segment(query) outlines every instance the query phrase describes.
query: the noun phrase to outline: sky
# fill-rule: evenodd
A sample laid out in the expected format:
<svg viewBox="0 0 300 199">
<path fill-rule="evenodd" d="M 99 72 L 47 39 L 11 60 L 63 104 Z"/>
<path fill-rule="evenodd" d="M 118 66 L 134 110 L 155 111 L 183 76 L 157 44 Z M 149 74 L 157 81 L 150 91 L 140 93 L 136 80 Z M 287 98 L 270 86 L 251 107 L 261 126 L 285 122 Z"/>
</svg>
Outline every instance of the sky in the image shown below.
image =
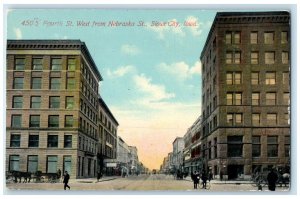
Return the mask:
<svg viewBox="0 0 300 199">
<path fill-rule="evenodd" d="M 99 85 L 100 94 L 119 123 L 118 134 L 129 145 L 137 147 L 140 161 L 147 167 L 151 169 L 158 169 L 163 160 L 172 149 L 172 144 L 176 137 L 183 137 L 187 130 L 201 114 L 201 64 L 199 60 L 200 54 L 205 42 L 216 12 L 211 10 L 163 10 L 87 9 L 14 9 L 7 12 L 7 39 L 78 39 L 85 42 L 103 78 Z M 112 26 L 112 21 L 130 24 L 132 26 Z"/>
</svg>

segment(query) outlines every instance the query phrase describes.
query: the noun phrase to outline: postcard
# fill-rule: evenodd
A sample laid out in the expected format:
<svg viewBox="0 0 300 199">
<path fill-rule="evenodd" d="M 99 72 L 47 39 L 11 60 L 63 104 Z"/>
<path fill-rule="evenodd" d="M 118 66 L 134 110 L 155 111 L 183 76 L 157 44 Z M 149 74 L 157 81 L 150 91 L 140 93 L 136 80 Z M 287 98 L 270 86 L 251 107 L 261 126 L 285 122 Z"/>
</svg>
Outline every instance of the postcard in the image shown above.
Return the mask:
<svg viewBox="0 0 300 199">
<path fill-rule="evenodd" d="M 143 8 L 139 9 L 121 8 L 114 9 L 98 8 L 17 8 L 7 9 L 6 69 L 6 99 L 5 186 L 9 194 L 20 191 L 62 191 L 67 194 L 76 191 L 144 191 L 179 191 L 197 194 L 220 192 L 290 192 L 291 160 L 291 119 L 290 115 L 291 87 L 291 46 L 293 39 L 291 29 L 291 11 L 286 9 L 244 10 L 204 9 L 198 8 L 192 9 Z"/>
</svg>

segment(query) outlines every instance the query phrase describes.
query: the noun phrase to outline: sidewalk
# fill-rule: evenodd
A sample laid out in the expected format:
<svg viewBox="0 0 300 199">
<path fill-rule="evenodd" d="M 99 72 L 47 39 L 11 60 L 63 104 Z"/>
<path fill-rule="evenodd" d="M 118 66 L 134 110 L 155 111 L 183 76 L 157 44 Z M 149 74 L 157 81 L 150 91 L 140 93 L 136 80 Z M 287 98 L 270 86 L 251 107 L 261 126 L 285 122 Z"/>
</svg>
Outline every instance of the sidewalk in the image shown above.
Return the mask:
<svg viewBox="0 0 300 199">
<path fill-rule="evenodd" d="M 119 178 L 119 176 L 103 176 L 103 177 L 99 179 L 99 180 L 98 182 L 96 178 L 92 178 L 76 179 L 70 179 L 69 182 L 72 183 L 99 183 L 101 182 L 114 180 Z"/>
</svg>

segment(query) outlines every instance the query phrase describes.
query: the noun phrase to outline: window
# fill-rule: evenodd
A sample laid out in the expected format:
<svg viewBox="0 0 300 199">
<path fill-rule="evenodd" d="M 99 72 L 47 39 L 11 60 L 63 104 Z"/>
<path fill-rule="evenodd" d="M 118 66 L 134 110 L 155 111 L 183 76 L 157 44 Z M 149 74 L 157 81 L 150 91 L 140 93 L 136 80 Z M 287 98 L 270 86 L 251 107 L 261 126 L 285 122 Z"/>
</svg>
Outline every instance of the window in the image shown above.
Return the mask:
<svg viewBox="0 0 300 199">
<path fill-rule="evenodd" d="M 72 96 L 67 96 L 66 99 L 66 109 L 73 109 L 74 107 L 74 97 Z"/>
<path fill-rule="evenodd" d="M 251 64 L 258 64 L 258 52 L 251 52 Z"/>
<path fill-rule="evenodd" d="M 251 75 L 251 84 L 254 85 L 258 85 L 259 83 L 259 72 L 252 72 Z"/>
<path fill-rule="evenodd" d="M 233 105 L 233 93 L 227 93 L 226 98 L 227 105 Z"/>
<path fill-rule="evenodd" d="M 240 64 L 241 60 L 241 52 L 235 52 L 234 55 L 234 63 L 236 64 Z"/>
<path fill-rule="evenodd" d="M 21 127 L 22 117 L 21 115 L 12 115 L 11 118 L 11 126 L 14 127 Z"/>
<path fill-rule="evenodd" d="M 58 135 L 48 135 L 47 147 L 56 147 L 57 149 L 58 145 Z"/>
<path fill-rule="evenodd" d="M 52 58 L 51 61 L 51 70 L 55 71 L 59 71 L 62 70 L 62 59 L 58 58 Z"/>
<path fill-rule="evenodd" d="M 260 93 L 252 93 L 252 105 L 259 105 L 260 103 Z"/>
<path fill-rule="evenodd" d="M 273 44 L 274 42 L 274 32 L 265 32 L 264 35 L 264 43 L 267 44 Z"/>
<path fill-rule="evenodd" d="M 277 157 L 278 155 L 278 137 L 276 136 L 268 136 L 267 139 L 267 156 L 270 157 Z"/>
<path fill-rule="evenodd" d="M 33 58 L 33 63 L 32 70 L 43 70 L 43 59 L 41 58 Z"/>
<path fill-rule="evenodd" d="M 235 123 L 238 124 L 242 124 L 243 120 L 243 116 L 242 113 L 236 113 L 235 116 Z"/>
<path fill-rule="evenodd" d="M 253 136 L 252 139 L 252 157 L 260 157 L 261 153 L 261 147 L 260 136 Z"/>
<path fill-rule="evenodd" d="M 268 113 L 267 116 L 267 124 L 272 125 L 278 124 L 277 123 L 277 114 L 275 113 Z"/>
<path fill-rule="evenodd" d="M 30 108 L 40 108 L 41 104 L 41 97 L 39 96 L 33 96 L 32 95 L 31 100 Z"/>
<path fill-rule="evenodd" d="M 23 97 L 21 96 L 13 96 L 13 101 L 12 108 L 22 108 L 23 106 Z"/>
<path fill-rule="evenodd" d="M 72 58 L 69 58 L 68 61 L 68 70 L 71 71 L 75 71 L 76 67 L 76 59 Z"/>
<path fill-rule="evenodd" d="M 290 93 L 284 93 L 283 96 L 283 104 L 286 105 L 290 105 Z"/>
<path fill-rule="evenodd" d="M 225 36 L 225 40 L 226 44 L 231 44 L 232 42 L 232 33 L 231 32 L 227 32 Z"/>
<path fill-rule="evenodd" d="M 25 58 L 16 58 L 15 61 L 15 68 L 13 69 L 18 70 L 24 70 L 25 68 Z"/>
<path fill-rule="evenodd" d="M 228 136 L 227 139 L 228 146 L 227 153 L 228 157 L 242 157 L 243 153 L 243 136 Z"/>
<path fill-rule="evenodd" d="M 266 93 L 266 105 L 276 105 L 276 93 Z"/>
<path fill-rule="evenodd" d="M 49 99 L 49 104 L 50 102 L 49 107 L 50 108 L 60 108 L 60 97 L 58 96 L 50 96 Z"/>
<path fill-rule="evenodd" d="M 30 115 L 30 118 L 29 127 L 40 127 L 40 115 Z"/>
<path fill-rule="evenodd" d="M 291 139 L 290 141 L 290 136 L 285 136 L 284 144 L 285 150 L 285 157 L 290 157 L 290 145 Z"/>
<path fill-rule="evenodd" d="M 55 89 L 60 89 L 60 80 L 61 82 L 60 78 L 51 78 L 50 81 L 50 89 L 57 90 Z"/>
<path fill-rule="evenodd" d="M 71 115 L 66 115 L 65 118 L 65 127 L 73 127 L 73 116 Z"/>
<path fill-rule="evenodd" d="M 282 32 L 281 33 L 281 44 L 286 44 L 288 41 L 288 32 L 284 31 Z"/>
<path fill-rule="evenodd" d="M 252 125 L 257 126 L 255 125 L 260 125 L 260 114 L 258 113 L 253 113 L 252 116 Z"/>
<path fill-rule="evenodd" d="M 67 78 L 67 89 L 71 89 L 69 90 L 74 89 L 75 89 L 75 78 Z"/>
<path fill-rule="evenodd" d="M 64 135 L 64 148 L 72 148 L 72 135 Z"/>
<path fill-rule="evenodd" d="M 41 89 L 42 79 L 43 78 L 37 77 L 32 77 L 31 88 L 32 89 Z"/>
<path fill-rule="evenodd" d="M 10 155 L 9 158 L 9 171 L 19 171 L 19 163 L 20 159 L 19 155 Z"/>
<path fill-rule="evenodd" d="M 24 83 L 24 78 L 22 77 L 15 77 L 14 80 L 13 85 L 13 89 L 23 89 Z"/>
<path fill-rule="evenodd" d="M 265 52 L 265 64 L 274 64 L 275 62 L 275 52 Z"/>
<path fill-rule="evenodd" d="M 232 52 L 227 52 L 226 55 L 226 64 L 230 64 L 233 62 L 232 58 L 233 60 L 233 56 Z"/>
<path fill-rule="evenodd" d="M 266 75 L 266 81 L 265 79 L 266 85 L 272 85 L 276 84 L 276 73 L 274 72 L 267 72 Z"/>
<path fill-rule="evenodd" d="M 21 135 L 19 134 L 11 134 L 10 141 L 10 147 L 20 147 Z"/>
<path fill-rule="evenodd" d="M 287 52 L 282 52 L 282 63 L 285 64 L 289 64 L 289 53 Z"/>
<path fill-rule="evenodd" d="M 57 115 L 49 115 L 48 120 L 48 127 L 59 127 L 59 116 Z"/>
<path fill-rule="evenodd" d="M 233 125 L 233 114 L 232 113 L 228 113 L 227 116 L 227 122 L 229 125 Z"/>
<path fill-rule="evenodd" d="M 71 173 L 71 158 L 72 160 L 71 156 L 64 156 L 64 162 L 63 169 L 64 171 L 68 171 L 68 173 Z M 90 171 L 90 168 L 89 169 Z"/>
<path fill-rule="evenodd" d="M 250 35 L 250 43 L 253 44 L 257 44 L 258 42 L 258 32 L 251 32 Z"/>
<path fill-rule="evenodd" d="M 241 33 L 239 32 L 235 32 L 234 35 L 234 44 L 238 44 L 241 43 Z"/>
<path fill-rule="evenodd" d="M 47 173 L 57 173 L 57 156 L 47 156 Z"/>
<path fill-rule="evenodd" d="M 28 156 L 28 160 L 27 171 L 29 172 L 34 173 L 38 171 L 38 156 L 36 155 L 30 155 Z"/>
<path fill-rule="evenodd" d="M 285 113 L 284 116 L 284 124 L 288 124 L 289 126 L 290 122 L 289 113 Z"/>
<path fill-rule="evenodd" d="M 233 84 L 237 85 L 241 84 L 241 72 L 227 72 L 226 75 L 226 84 L 229 85 L 233 85 Z"/>
<path fill-rule="evenodd" d="M 282 75 L 283 80 L 283 84 L 289 84 L 289 78 L 290 80 L 289 76 L 289 72 L 283 72 Z"/>
<path fill-rule="evenodd" d="M 29 135 L 28 147 L 39 147 L 39 135 Z"/>
<path fill-rule="evenodd" d="M 235 105 L 242 105 L 242 93 L 235 93 L 234 97 L 235 95 Z"/>
</svg>

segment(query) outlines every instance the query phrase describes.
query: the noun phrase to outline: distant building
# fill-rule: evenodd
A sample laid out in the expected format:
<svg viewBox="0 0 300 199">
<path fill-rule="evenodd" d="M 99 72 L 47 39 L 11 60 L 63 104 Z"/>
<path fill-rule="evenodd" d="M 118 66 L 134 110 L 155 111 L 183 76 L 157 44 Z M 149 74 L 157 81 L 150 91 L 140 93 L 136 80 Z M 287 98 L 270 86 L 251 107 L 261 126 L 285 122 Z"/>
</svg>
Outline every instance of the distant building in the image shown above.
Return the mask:
<svg viewBox="0 0 300 199">
<path fill-rule="evenodd" d="M 177 137 L 173 142 L 173 163 L 175 170 L 179 170 L 182 171 L 183 169 L 183 155 L 184 143 L 184 139 L 181 137 Z"/>
<path fill-rule="evenodd" d="M 119 168 L 122 174 L 124 171 L 127 174 L 129 174 L 130 168 L 130 151 L 129 147 L 121 137 L 118 137 L 118 141 L 117 156 L 117 161 Z"/>
<path fill-rule="evenodd" d="M 97 168 L 98 125 L 97 121 L 98 115 L 98 85 L 102 78 L 84 42 L 77 40 L 7 40 L 6 100 L 7 104 L 6 111 L 6 158 L 5 171 L 21 171 L 49 173 L 56 173 L 58 169 L 69 172 L 72 178 L 78 178 L 95 177 Z"/>
<path fill-rule="evenodd" d="M 133 146 L 129 146 L 130 152 L 130 173 L 133 174 L 134 174 L 138 172 L 138 166 L 139 162 L 138 153 L 137 147 Z"/>
<path fill-rule="evenodd" d="M 223 173 L 224 178 L 232 179 L 243 178 L 249 178 L 253 171 L 262 167 L 289 167 L 290 149 L 290 58 L 290 42 L 290 14 L 286 12 L 222 12 L 217 13 L 201 54 L 202 70 L 202 106 L 201 153 L 204 169 L 212 171 L 215 176 Z"/>
<path fill-rule="evenodd" d="M 99 164 L 99 168 L 103 174 L 110 175 L 115 175 L 117 164 L 117 142 L 118 138 L 117 129 L 119 124 L 114 116 L 102 98 L 99 98 L 99 148 L 98 153 L 97 155 Z"/>
</svg>

